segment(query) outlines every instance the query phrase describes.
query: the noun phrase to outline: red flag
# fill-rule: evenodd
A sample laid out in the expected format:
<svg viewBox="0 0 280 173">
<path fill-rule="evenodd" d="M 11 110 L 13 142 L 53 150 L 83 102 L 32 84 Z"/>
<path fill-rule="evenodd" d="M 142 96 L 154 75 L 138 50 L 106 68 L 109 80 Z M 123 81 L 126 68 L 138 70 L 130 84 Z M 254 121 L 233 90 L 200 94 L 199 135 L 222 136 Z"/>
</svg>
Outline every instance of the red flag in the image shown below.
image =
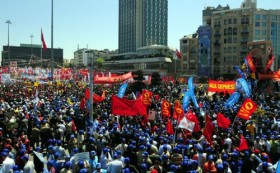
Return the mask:
<svg viewBox="0 0 280 173">
<path fill-rule="evenodd" d="M 258 107 L 256 103 L 251 100 L 250 98 L 246 98 L 243 103 L 239 111 L 238 110 L 237 116 L 246 120 L 248 120 L 251 115 L 257 108 Z"/>
<path fill-rule="evenodd" d="M 211 137 L 214 130 L 214 125 L 213 125 L 209 116 L 210 115 L 206 115 L 205 126 L 204 131 L 203 129 L 203 134 L 208 142 L 211 144 L 212 144 L 212 140 Z"/>
<path fill-rule="evenodd" d="M 93 102 L 95 103 L 99 103 L 104 101 L 105 99 L 105 91 L 103 91 L 101 96 L 97 95 L 98 94 L 93 93 Z M 86 88 L 85 93 L 85 97 L 88 101 L 90 97 L 90 92 L 89 88 Z"/>
<path fill-rule="evenodd" d="M 74 120 L 72 120 L 72 128 L 71 126 L 72 132 L 74 132 L 78 129 L 77 128 L 75 124 Z"/>
<path fill-rule="evenodd" d="M 231 123 L 232 122 L 223 115 L 224 114 L 218 113 L 217 116 L 217 123 L 219 127 L 227 129 Z"/>
<path fill-rule="evenodd" d="M 41 40 L 44 52 L 45 51 L 47 50 L 47 46 L 45 42 L 42 30 L 41 28 Z"/>
<path fill-rule="evenodd" d="M 176 51 L 176 55 L 178 59 L 181 59 L 181 54 L 178 50 L 177 48 Z"/>
<path fill-rule="evenodd" d="M 250 54 L 248 55 L 247 55 L 246 59 L 248 63 L 249 67 L 252 71 L 253 72 L 255 73 L 256 71 L 255 64 L 254 66 L 252 55 Z"/>
<path fill-rule="evenodd" d="M 242 134 L 240 136 L 240 142 L 239 149 L 240 151 L 244 150 L 248 150 L 249 148 L 247 143 L 246 140 Z"/>
<path fill-rule="evenodd" d="M 85 98 L 81 98 L 83 99 L 80 101 L 80 109 L 83 110 L 84 110 L 86 101 Z"/>
<path fill-rule="evenodd" d="M 173 135 L 174 133 L 174 131 L 172 123 L 170 119 L 169 119 L 166 125 L 167 134 L 169 135 Z"/>
<path fill-rule="evenodd" d="M 193 112 L 192 110 L 188 111 L 186 114 L 186 118 L 191 121 L 196 123 L 195 124 L 193 131 L 196 132 L 200 131 L 201 130 L 200 127 L 199 122 L 197 118 Z"/>
<path fill-rule="evenodd" d="M 138 115 L 147 116 L 146 106 L 144 105 L 142 99 L 142 95 L 141 97 L 136 99 L 137 100 L 130 100 L 122 98 L 116 97 L 118 96 L 113 95 L 112 98 L 112 113 L 116 115 L 121 115 L 134 116 Z"/>
</svg>

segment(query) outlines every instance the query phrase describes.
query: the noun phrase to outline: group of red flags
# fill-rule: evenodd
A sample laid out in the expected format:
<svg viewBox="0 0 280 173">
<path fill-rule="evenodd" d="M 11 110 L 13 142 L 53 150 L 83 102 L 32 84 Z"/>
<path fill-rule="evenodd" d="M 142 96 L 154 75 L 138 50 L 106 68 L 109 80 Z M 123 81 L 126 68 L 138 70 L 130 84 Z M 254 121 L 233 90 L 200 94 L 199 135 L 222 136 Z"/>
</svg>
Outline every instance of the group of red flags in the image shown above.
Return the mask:
<svg viewBox="0 0 280 173">
<path fill-rule="evenodd" d="M 136 115 L 144 116 L 147 120 L 147 107 L 152 104 L 153 92 L 146 90 L 142 90 L 142 94 L 138 93 L 136 99 L 132 100 L 125 98 L 120 98 L 114 94 L 112 97 L 112 113 L 117 115 L 132 116 L 138 116 Z M 178 119 L 178 127 L 187 130 L 191 132 L 196 132 L 201 131 L 200 123 L 197 117 L 193 111 L 189 110 L 185 113 L 182 107 L 180 100 L 176 100 L 174 103 L 173 119 Z M 167 120 L 166 128 L 168 135 L 174 135 L 174 129 L 171 118 L 171 113 L 170 109 L 172 104 L 165 99 L 162 99 L 161 104 L 161 114 L 163 119 Z M 237 114 L 237 117 L 248 120 L 253 112 L 257 109 L 257 105 L 249 98 L 244 100 L 244 101 L 240 109 Z M 215 126 L 210 118 L 208 114 L 205 114 L 205 125 L 203 129 L 203 134 L 208 142 L 212 144 L 212 136 Z M 217 126 L 226 129 L 230 127 L 231 121 L 221 113 L 216 113 Z M 105 92 L 103 91 L 101 97 L 94 93 L 93 98 L 94 103 L 99 103 L 105 101 Z M 240 137 L 240 150 L 249 149 L 245 139 L 242 134 Z M 81 105 L 85 104 L 86 100 L 89 100 L 89 91 L 88 87 L 85 91 L 85 96 L 81 102 L 80 106 Z"/>
</svg>

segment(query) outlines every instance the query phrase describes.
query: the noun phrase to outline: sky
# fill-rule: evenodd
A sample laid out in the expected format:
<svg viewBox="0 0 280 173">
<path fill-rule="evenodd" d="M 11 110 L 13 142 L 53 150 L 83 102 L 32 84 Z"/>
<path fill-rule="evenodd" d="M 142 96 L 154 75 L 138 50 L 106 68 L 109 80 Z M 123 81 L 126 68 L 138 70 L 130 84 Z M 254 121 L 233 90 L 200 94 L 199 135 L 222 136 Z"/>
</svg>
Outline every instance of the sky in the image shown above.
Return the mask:
<svg viewBox="0 0 280 173">
<path fill-rule="evenodd" d="M 105 49 L 114 50 L 118 49 L 118 0 L 53 0 L 53 37 L 53 48 L 62 48 L 64 52 L 64 59 L 72 59 L 75 51 L 79 48 L 85 48 L 103 50 Z M 9 25 L 10 46 L 18 46 L 22 43 L 31 44 L 41 44 L 41 29 L 42 29 L 47 47 L 51 48 L 51 0 L 0 0 L 0 41 L 1 51 L 3 50 L 3 46 L 8 44 L 8 24 L 4 23 L 9 20 L 13 23 Z M 231 9 L 235 8 L 239 8 L 243 0 L 168 0 L 168 46 L 175 49 L 179 47 L 179 40 L 186 35 L 193 34 L 202 23 L 202 11 L 206 6 L 217 7 L 219 4 L 223 6 L 229 5 Z M 265 9 L 280 9 L 280 0 L 258 0 L 257 7 Z"/>
</svg>

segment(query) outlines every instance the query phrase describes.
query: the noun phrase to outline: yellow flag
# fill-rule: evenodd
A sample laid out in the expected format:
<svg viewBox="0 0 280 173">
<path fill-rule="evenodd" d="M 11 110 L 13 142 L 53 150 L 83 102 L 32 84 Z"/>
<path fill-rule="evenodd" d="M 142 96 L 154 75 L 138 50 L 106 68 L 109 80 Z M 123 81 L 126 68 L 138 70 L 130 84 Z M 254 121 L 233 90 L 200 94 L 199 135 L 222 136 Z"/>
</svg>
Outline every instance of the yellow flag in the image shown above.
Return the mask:
<svg viewBox="0 0 280 173">
<path fill-rule="evenodd" d="M 69 97 L 68 96 L 67 101 L 69 105 L 73 105 L 73 101 L 72 103 Z"/>
</svg>

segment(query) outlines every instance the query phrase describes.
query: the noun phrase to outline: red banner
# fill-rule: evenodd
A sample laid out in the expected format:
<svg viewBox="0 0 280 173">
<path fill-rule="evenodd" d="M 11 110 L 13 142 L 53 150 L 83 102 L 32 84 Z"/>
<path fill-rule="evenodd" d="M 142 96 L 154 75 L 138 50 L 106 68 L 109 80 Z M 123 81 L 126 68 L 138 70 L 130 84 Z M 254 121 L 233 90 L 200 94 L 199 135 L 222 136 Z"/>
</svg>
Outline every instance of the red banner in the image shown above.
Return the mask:
<svg viewBox="0 0 280 173">
<path fill-rule="evenodd" d="M 208 83 L 208 92 L 226 92 L 226 91 L 230 94 L 234 93 L 235 91 L 235 82 L 233 81 L 223 81 L 209 80 Z"/>
<path fill-rule="evenodd" d="M 165 100 L 162 100 L 161 108 L 161 112 L 164 118 L 165 117 L 170 117 L 170 103 Z"/>
<path fill-rule="evenodd" d="M 137 116 L 135 115 L 147 116 L 146 107 L 143 103 L 142 97 L 139 98 L 135 100 L 130 100 L 122 98 L 116 97 L 118 96 L 113 95 L 112 98 L 112 113 L 116 115 Z"/>
<path fill-rule="evenodd" d="M 122 82 L 127 80 L 131 78 L 132 78 L 132 73 L 130 72 L 119 76 L 109 77 L 103 77 L 95 76 L 94 79 L 94 83 L 99 84 L 105 83 L 109 83 Z"/>
<path fill-rule="evenodd" d="M 142 91 L 143 101 L 144 105 L 148 106 L 151 105 L 152 101 L 152 98 L 153 92 L 152 92 L 148 90 L 143 89 Z"/>
<path fill-rule="evenodd" d="M 250 54 L 248 55 L 247 55 L 246 59 L 248 63 L 249 67 L 252 71 L 253 72 L 254 72 L 255 74 L 256 70 L 255 66 L 253 62 L 252 55 Z"/>
<path fill-rule="evenodd" d="M 251 115 L 257 108 L 258 107 L 257 104 L 253 102 L 250 98 L 246 98 L 243 103 L 240 109 L 237 114 L 237 116 L 246 120 L 248 120 Z"/>
</svg>

